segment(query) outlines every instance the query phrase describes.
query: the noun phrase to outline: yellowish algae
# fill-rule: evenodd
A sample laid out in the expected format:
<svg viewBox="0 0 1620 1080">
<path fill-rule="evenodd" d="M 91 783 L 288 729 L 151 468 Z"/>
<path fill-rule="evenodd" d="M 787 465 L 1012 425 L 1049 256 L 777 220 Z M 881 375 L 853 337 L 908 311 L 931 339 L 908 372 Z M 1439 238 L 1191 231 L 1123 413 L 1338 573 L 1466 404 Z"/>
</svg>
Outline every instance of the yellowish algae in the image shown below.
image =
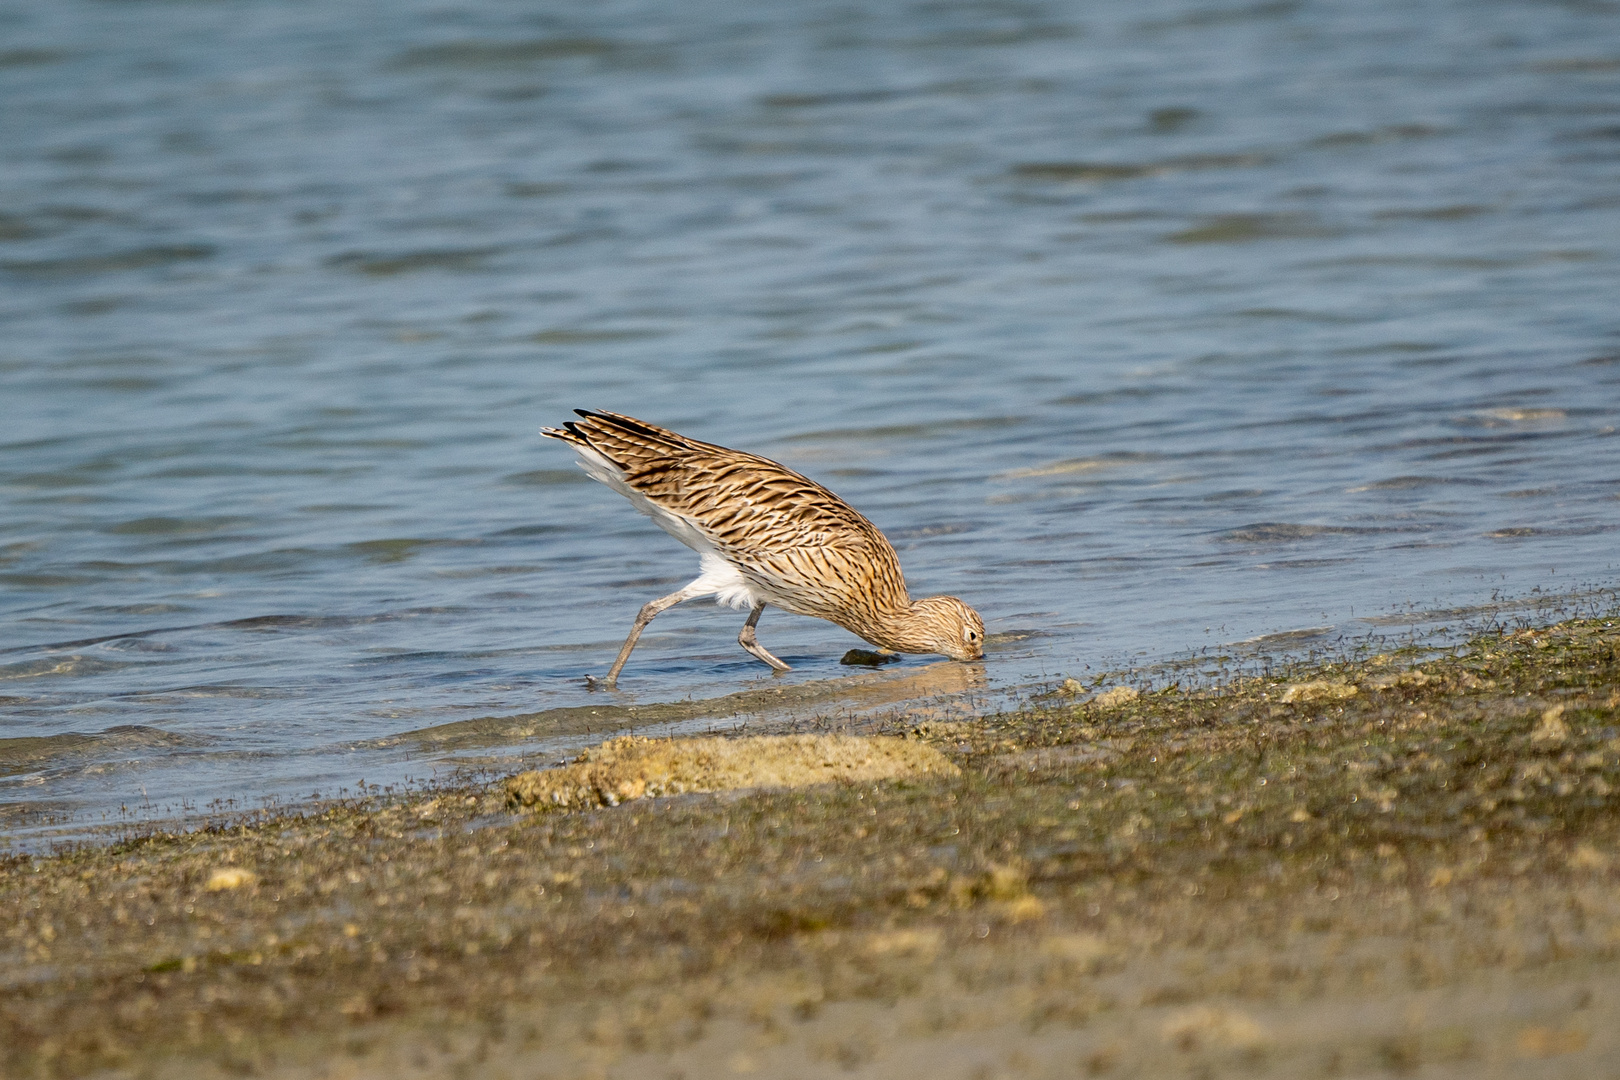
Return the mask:
<svg viewBox="0 0 1620 1080">
<path fill-rule="evenodd" d="M 1342 681 L 1334 680 L 1313 680 L 1288 686 L 1279 699 L 1283 703 L 1304 703 L 1341 700 L 1353 697 L 1359 692 L 1357 687 Z"/>
<path fill-rule="evenodd" d="M 612 739 L 583 754 L 576 762 L 554 769 L 529 771 L 511 779 L 506 786 L 511 800 L 518 806 L 545 808 L 616 806 L 621 802 L 648 797 L 745 789 L 789 789 L 824 783 L 873 781 L 918 775 L 955 776 L 961 771 L 930 745 L 892 737 L 864 737 L 844 735 L 783 735 L 740 738 L 653 739 L 631 736 Z"/>
<path fill-rule="evenodd" d="M 1135 700 L 1140 696 L 1140 692 L 1133 687 L 1125 686 L 1115 686 L 1097 695 L 1093 702 L 1096 707 L 1107 709 L 1127 704 Z"/>
</svg>

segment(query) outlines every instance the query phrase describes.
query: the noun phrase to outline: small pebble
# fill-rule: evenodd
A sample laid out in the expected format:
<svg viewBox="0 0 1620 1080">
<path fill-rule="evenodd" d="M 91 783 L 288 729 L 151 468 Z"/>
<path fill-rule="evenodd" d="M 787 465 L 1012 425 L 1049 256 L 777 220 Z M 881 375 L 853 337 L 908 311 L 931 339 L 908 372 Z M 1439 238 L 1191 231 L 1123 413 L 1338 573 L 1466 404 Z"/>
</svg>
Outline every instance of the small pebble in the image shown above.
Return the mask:
<svg viewBox="0 0 1620 1080">
<path fill-rule="evenodd" d="M 256 880 L 256 876 L 252 872 L 237 868 L 224 868 L 214 872 L 207 881 L 205 888 L 210 892 L 227 891 L 251 884 Z"/>
<path fill-rule="evenodd" d="M 897 662 L 901 659 L 897 654 L 860 649 L 850 649 L 842 658 L 840 663 L 844 665 L 876 667 L 891 663 Z"/>
</svg>

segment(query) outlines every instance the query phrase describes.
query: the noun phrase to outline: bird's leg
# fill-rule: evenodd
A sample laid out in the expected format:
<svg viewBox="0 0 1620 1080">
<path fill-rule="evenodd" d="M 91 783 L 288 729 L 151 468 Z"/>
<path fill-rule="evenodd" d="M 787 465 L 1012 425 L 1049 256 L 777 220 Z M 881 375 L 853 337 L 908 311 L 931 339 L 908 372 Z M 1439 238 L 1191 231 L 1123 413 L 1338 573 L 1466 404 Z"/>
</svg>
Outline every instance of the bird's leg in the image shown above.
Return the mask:
<svg viewBox="0 0 1620 1080">
<path fill-rule="evenodd" d="M 747 651 L 779 672 L 791 670 L 790 666 L 776 657 L 757 642 L 755 628 L 765 608 L 765 603 L 761 602 L 754 605 L 748 618 L 738 637 L 739 644 Z"/>
<path fill-rule="evenodd" d="M 649 602 L 643 606 L 638 614 L 630 632 L 602 685 L 612 688 L 616 683 L 617 678 L 630 655 L 646 625 L 661 612 L 685 600 L 702 593 L 693 590 L 693 586 L 689 585 L 674 593 Z"/>
</svg>

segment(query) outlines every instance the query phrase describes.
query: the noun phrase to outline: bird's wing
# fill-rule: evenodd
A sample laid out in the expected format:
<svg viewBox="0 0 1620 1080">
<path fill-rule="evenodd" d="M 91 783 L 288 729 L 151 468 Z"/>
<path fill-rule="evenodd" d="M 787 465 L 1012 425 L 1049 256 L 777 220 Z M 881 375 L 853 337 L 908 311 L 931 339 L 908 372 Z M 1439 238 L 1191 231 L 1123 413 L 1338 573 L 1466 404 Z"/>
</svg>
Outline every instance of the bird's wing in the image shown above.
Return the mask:
<svg viewBox="0 0 1620 1080">
<path fill-rule="evenodd" d="M 865 596 L 867 604 L 905 603 L 905 588 L 894 549 L 878 529 L 834 493 L 789 468 L 765 458 L 689 438 L 634 418 L 607 412 L 577 410 L 583 419 L 544 433 L 595 453 L 619 469 L 621 483 L 663 510 L 691 522 L 728 560 L 779 597 L 805 596 L 808 603 L 780 606 L 830 618 L 822 610 L 809 610 L 808 598 L 820 596 L 839 607 Z"/>
</svg>

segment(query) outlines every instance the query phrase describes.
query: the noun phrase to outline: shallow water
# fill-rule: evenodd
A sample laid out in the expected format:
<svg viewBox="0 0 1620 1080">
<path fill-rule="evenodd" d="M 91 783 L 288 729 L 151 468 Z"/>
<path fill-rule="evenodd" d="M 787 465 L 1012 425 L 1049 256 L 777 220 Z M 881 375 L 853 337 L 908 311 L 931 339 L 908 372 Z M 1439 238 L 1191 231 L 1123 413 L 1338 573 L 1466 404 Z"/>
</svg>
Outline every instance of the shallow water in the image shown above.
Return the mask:
<svg viewBox="0 0 1620 1080">
<path fill-rule="evenodd" d="M 13 842 L 50 812 L 59 827 L 146 807 L 253 801 L 434 772 L 444 755 L 396 735 L 465 720 L 595 704 L 581 676 L 605 671 L 638 605 L 690 579 L 696 560 L 535 433 L 577 406 L 616 409 L 787 462 L 845 495 L 895 539 L 915 593 L 953 591 L 978 606 L 1001 639 L 981 678 L 999 688 L 1309 627 L 1350 635 L 1507 595 L 1613 583 L 1620 510 L 1620 8 L 1611 3 L 1159 3 L 681 4 L 34 2 L 0 13 L 0 740 L 0 788 Z M 665 613 L 641 640 L 614 706 L 708 698 L 775 682 L 734 643 L 740 615 L 704 604 Z M 788 684 L 844 678 L 837 658 L 857 641 L 833 626 L 771 613 L 761 641 L 796 666 Z"/>
</svg>

